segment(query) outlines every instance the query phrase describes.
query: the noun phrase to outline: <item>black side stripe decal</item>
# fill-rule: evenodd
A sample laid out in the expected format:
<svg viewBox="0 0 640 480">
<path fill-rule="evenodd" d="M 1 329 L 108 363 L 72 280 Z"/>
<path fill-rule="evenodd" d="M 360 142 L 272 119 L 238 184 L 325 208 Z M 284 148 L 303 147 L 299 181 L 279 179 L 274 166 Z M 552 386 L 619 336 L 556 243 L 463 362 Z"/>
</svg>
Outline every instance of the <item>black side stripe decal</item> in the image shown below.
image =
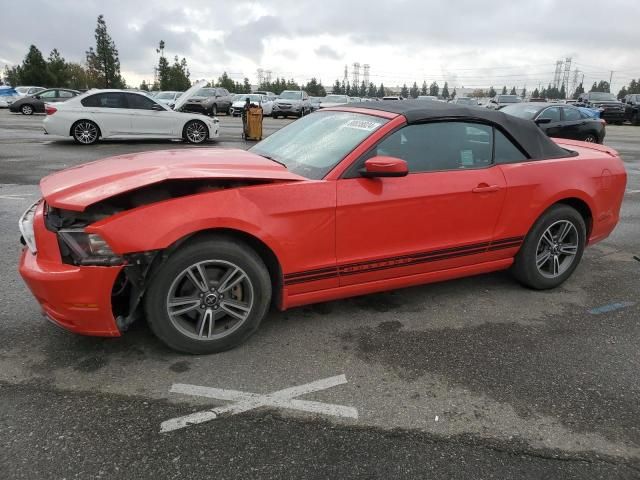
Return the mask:
<svg viewBox="0 0 640 480">
<path fill-rule="evenodd" d="M 525 237 L 512 237 L 490 242 L 486 242 L 470 245 L 418 253 L 370 261 L 345 264 L 334 267 L 329 267 L 300 272 L 291 273 L 284 276 L 284 285 L 290 285 L 333 278 L 339 275 L 350 275 L 414 265 L 472 255 L 484 252 L 519 247 Z"/>
</svg>

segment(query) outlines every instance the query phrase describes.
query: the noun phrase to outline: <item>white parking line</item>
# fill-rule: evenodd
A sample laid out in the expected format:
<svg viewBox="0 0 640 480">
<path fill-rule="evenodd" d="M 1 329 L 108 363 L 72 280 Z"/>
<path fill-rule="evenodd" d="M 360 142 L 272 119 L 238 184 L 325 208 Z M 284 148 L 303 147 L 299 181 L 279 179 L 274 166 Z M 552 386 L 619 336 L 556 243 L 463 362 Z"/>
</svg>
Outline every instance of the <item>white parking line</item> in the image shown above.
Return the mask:
<svg viewBox="0 0 640 480">
<path fill-rule="evenodd" d="M 627 194 L 631 194 L 640 193 L 640 190 L 627 190 L 626 192 Z"/>
<path fill-rule="evenodd" d="M 312 413 L 358 419 L 358 413 L 356 408 L 347 406 L 295 399 L 296 397 L 347 383 L 345 375 L 340 375 L 297 386 L 288 388 L 264 395 L 254 393 L 185 384 L 175 384 L 171 387 L 170 392 L 236 402 L 227 406 L 215 408 L 167 420 L 161 424 L 161 433 L 171 431 L 212 420 L 223 414 L 237 414 L 264 406 L 299 410 Z"/>
<path fill-rule="evenodd" d="M 0 199 L 15 200 L 24 200 L 27 198 L 25 197 L 34 196 L 31 194 L 24 194 L 20 195 L 14 194 L 11 194 L 7 195 L 0 195 Z"/>
</svg>

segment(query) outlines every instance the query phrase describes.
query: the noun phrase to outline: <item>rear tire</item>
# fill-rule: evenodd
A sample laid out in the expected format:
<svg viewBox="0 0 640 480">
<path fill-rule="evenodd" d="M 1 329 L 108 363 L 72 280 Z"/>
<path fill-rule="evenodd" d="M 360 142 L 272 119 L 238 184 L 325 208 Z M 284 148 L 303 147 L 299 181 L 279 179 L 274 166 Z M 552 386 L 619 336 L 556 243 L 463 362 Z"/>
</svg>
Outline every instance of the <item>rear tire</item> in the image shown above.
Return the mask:
<svg viewBox="0 0 640 480">
<path fill-rule="evenodd" d="M 589 133 L 584 137 L 583 141 L 591 143 L 598 143 L 597 135 L 596 135 L 593 133 Z"/>
<path fill-rule="evenodd" d="M 177 251 L 156 272 L 145 298 L 145 308 L 149 325 L 156 336 L 173 350 L 193 354 L 205 354 L 221 352 L 232 348 L 242 343 L 257 330 L 269 307 L 272 293 L 271 280 L 264 262 L 252 249 L 240 242 L 221 236 L 210 236 L 205 239 L 188 244 Z"/>
<path fill-rule="evenodd" d="M 32 105 L 27 104 L 23 104 L 25 105 L 22 105 L 20 110 L 22 114 L 27 115 L 31 115 L 34 113 L 34 109 Z"/>
<path fill-rule="evenodd" d="M 218 111 L 217 110 L 217 105 L 214 103 L 212 106 L 212 116 L 216 116 Z"/>
<path fill-rule="evenodd" d="M 638 113 L 634 113 L 634 114 L 631 119 L 631 123 L 636 126 L 640 125 L 640 117 Z"/>
<path fill-rule="evenodd" d="M 536 222 L 527 235 L 521 248 L 516 257 L 512 272 L 518 281 L 528 287 L 538 290 L 556 288 L 569 278 L 577 267 L 582 257 L 586 242 L 586 226 L 583 218 L 578 211 L 568 205 L 556 204 L 547 210 Z"/>
</svg>

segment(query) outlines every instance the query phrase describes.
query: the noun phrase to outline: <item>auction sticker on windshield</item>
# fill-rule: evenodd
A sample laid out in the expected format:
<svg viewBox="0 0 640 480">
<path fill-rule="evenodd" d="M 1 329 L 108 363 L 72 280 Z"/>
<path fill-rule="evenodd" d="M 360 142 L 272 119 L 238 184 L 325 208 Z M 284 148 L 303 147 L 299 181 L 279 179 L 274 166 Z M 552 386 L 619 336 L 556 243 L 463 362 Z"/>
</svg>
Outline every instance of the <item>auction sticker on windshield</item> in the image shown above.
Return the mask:
<svg viewBox="0 0 640 480">
<path fill-rule="evenodd" d="M 350 128 L 360 130 L 369 131 L 373 131 L 383 124 L 374 121 L 353 119 L 345 123 L 341 128 Z"/>
</svg>

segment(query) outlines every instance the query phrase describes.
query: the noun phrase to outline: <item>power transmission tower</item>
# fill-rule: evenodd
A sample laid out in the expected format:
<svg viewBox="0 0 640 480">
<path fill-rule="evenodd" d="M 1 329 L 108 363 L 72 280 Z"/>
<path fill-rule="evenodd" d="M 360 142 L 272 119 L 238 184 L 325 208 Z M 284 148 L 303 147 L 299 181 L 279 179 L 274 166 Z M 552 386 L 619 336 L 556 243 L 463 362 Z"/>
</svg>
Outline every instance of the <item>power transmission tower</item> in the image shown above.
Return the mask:
<svg viewBox="0 0 640 480">
<path fill-rule="evenodd" d="M 370 82 L 370 65 L 368 64 L 364 64 L 363 69 L 364 67 L 363 79 L 366 86 L 368 87 Z"/>
<path fill-rule="evenodd" d="M 258 88 L 262 88 L 262 86 L 264 83 L 264 71 L 262 68 L 258 68 L 257 70 Z"/>
<path fill-rule="evenodd" d="M 266 75 L 265 79 L 267 84 L 271 84 L 272 78 L 272 72 L 271 70 L 267 70 L 265 73 Z"/>
<path fill-rule="evenodd" d="M 554 76 L 553 85 L 554 89 L 559 87 L 562 73 L 562 65 L 563 63 L 561 59 L 556 62 L 556 66 Z"/>
<path fill-rule="evenodd" d="M 565 95 L 569 96 L 568 95 L 569 85 L 569 79 L 571 67 L 572 59 L 571 57 L 567 57 L 565 60 L 564 68 L 564 72 L 562 85 L 566 86 L 565 87 Z"/>
<path fill-rule="evenodd" d="M 359 83 L 360 69 L 360 63 L 356 62 L 354 63 L 353 64 L 353 73 L 352 71 L 353 79 L 353 85 L 357 87 L 359 86 L 360 82 Z"/>
<path fill-rule="evenodd" d="M 348 67 L 345 63 L 344 72 L 343 83 L 345 87 L 348 81 Z"/>
<path fill-rule="evenodd" d="M 577 67 L 574 71 L 573 79 L 571 85 L 570 91 L 568 93 L 567 91 L 567 96 L 573 96 L 577 88 L 578 82 L 579 69 L 578 71 Z"/>
</svg>

